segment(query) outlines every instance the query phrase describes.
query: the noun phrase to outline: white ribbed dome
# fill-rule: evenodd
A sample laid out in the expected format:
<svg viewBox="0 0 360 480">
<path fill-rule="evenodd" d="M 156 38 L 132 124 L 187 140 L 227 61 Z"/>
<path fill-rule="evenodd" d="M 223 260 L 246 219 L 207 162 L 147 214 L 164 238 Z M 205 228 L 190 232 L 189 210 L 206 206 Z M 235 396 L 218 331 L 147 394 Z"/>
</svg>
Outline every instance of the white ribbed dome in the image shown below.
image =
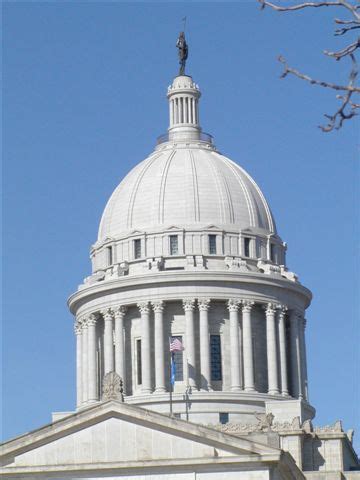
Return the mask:
<svg viewBox="0 0 360 480">
<path fill-rule="evenodd" d="M 104 211 L 99 230 L 98 240 L 101 241 L 108 237 L 115 238 L 137 229 L 144 231 L 156 230 L 174 225 L 180 227 L 215 225 L 220 228 L 233 230 L 249 228 L 264 230 L 269 233 L 276 233 L 276 228 L 271 212 L 263 195 L 254 180 L 240 167 L 235 163 L 211 148 L 205 143 L 203 147 L 199 142 L 198 146 L 173 145 L 161 150 L 156 151 L 130 171 L 113 193 Z"/>
</svg>

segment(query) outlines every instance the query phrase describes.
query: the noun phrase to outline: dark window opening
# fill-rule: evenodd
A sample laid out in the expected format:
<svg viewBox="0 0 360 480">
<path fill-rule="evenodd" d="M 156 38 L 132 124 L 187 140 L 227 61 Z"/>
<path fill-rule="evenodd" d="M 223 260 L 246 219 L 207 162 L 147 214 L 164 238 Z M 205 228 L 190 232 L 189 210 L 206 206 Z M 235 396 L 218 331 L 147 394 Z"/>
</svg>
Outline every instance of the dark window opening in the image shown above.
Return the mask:
<svg viewBox="0 0 360 480">
<path fill-rule="evenodd" d="M 209 242 L 209 254 L 215 254 L 217 253 L 216 248 L 216 235 L 210 235 L 208 236 Z"/>
<path fill-rule="evenodd" d="M 136 351 L 137 371 L 137 384 L 140 385 L 142 384 L 142 369 L 141 350 L 141 339 L 137 339 L 136 342 Z"/>
<path fill-rule="evenodd" d="M 135 239 L 134 242 L 134 258 L 137 259 L 141 258 L 141 239 Z"/>
<path fill-rule="evenodd" d="M 183 381 L 183 351 L 178 351 L 173 353 L 175 365 L 175 381 Z M 178 339 L 182 344 L 182 336 L 171 336 L 171 341 Z"/>
<path fill-rule="evenodd" d="M 220 424 L 225 424 L 229 422 L 229 413 L 226 413 L 223 412 L 219 413 L 219 420 Z"/>
<path fill-rule="evenodd" d="M 271 243 L 270 246 L 270 260 L 273 262 L 275 262 L 275 245 Z"/>
<path fill-rule="evenodd" d="M 246 257 L 250 257 L 250 245 L 251 239 L 247 237 L 245 237 L 244 240 L 244 256 Z"/>
<path fill-rule="evenodd" d="M 177 255 L 178 253 L 178 236 L 176 235 L 171 235 L 170 238 L 170 255 Z"/>
<path fill-rule="evenodd" d="M 210 335 L 210 346 L 211 368 L 211 381 L 221 381 L 222 379 L 221 351 L 221 342 L 220 335 Z"/>
</svg>

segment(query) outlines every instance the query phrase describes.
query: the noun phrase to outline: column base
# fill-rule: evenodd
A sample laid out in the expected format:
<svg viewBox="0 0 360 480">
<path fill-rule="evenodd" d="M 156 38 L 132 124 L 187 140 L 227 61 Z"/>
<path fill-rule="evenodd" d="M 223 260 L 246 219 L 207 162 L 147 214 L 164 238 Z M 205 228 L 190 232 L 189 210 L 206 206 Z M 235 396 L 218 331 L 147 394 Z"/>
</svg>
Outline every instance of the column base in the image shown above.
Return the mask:
<svg viewBox="0 0 360 480">
<path fill-rule="evenodd" d="M 166 387 L 158 387 L 157 389 L 156 387 L 154 393 L 165 393 L 168 391 L 164 388 Z"/>
<path fill-rule="evenodd" d="M 241 392 L 242 390 L 240 386 L 231 386 L 231 391 L 236 392 Z"/>
<path fill-rule="evenodd" d="M 152 389 L 149 389 L 145 388 L 141 390 L 141 393 L 145 394 L 149 394 L 153 393 Z"/>
<path fill-rule="evenodd" d="M 280 392 L 277 390 L 269 390 L 268 393 L 270 395 L 280 395 Z"/>
<path fill-rule="evenodd" d="M 256 392 L 255 388 L 253 387 L 245 387 L 244 391 L 246 392 L 253 393 L 251 392 Z"/>
</svg>

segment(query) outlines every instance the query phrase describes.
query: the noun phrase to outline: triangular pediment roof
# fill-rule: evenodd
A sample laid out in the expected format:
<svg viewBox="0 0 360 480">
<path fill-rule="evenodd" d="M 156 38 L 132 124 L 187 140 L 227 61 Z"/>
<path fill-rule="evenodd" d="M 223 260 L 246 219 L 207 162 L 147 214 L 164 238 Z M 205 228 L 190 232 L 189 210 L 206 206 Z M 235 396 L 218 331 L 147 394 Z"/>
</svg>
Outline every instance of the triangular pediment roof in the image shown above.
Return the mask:
<svg viewBox="0 0 360 480">
<path fill-rule="evenodd" d="M 51 424 L 6 442 L 2 445 L 0 458 L 5 467 L 0 475 L 10 479 L 10 472 L 20 474 L 21 470 L 40 468 L 47 472 L 62 472 L 64 468 L 77 471 L 81 465 L 82 472 L 87 471 L 115 469 L 119 471 L 125 469 L 132 469 L 187 465 L 234 462 L 277 463 L 283 454 L 280 450 L 240 437 L 236 437 L 213 429 L 174 418 L 117 401 L 107 401 L 82 410 L 56 421 Z"/>
</svg>

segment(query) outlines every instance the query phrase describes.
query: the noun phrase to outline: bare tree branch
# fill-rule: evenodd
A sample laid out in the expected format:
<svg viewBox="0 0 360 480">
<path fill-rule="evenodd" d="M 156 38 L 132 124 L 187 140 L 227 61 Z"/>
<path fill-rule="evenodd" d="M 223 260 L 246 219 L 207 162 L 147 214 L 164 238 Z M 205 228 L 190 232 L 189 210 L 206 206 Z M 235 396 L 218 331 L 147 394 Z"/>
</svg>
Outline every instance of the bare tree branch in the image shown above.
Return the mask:
<svg viewBox="0 0 360 480">
<path fill-rule="evenodd" d="M 302 73 L 297 70 L 293 68 L 289 67 L 284 57 L 280 56 L 279 55 L 278 59 L 284 66 L 284 70 L 280 78 L 285 78 L 289 73 L 299 78 L 307 81 L 313 85 L 318 85 L 326 88 L 330 88 L 339 91 L 343 91 L 356 92 L 360 93 L 360 87 L 356 87 L 351 84 L 345 86 L 318 80 L 314 79 L 307 75 Z"/>
<path fill-rule="evenodd" d="M 309 7 L 314 7 L 314 8 L 326 6 L 342 6 L 342 3 L 339 1 L 333 1 L 311 2 L 305 2 L 301 4 L 291 6 L 283 7 L 274 4 L 266 0 L 258 0 L 261 5 L 261 9 L 265 9 L 265 6 L 268 6 L 277 11 L 285 12 L 286 11 L 294 11 Z"/>
<path fill-rule="evenodd" d="M 325 50 L 324 53 L 325 54 L 334 58 L 337 60 L 339 60 L 345 56 L 347 56 L 353 53 L 356 49 L 360 47 L 360 36 L 355 42 L 349 45 L 343 49 L 337 52 L 330 52 Z"/>
<path fill-rule="evenodd" d="M 313 85 L 317 85 L 322 87 L 344 92 L 344 94 L 336 96 L 337 100 L 341 100 L 341 105 L 333 115 L 325 114 L 325 116 L 329 121 L 327 125 L 318 127 L 325 132 L 329 132 L 335 129 L 340 129 L 344 121 L 352 118 L 359 113 L 360 104 L 355 102 L 352 97 L 360 93 L 360 88 L 354 84 L 358 74 L 357 64 L 355 58 L 354 53 L 360 46 L 360 38 L 338 51 L 330 51 L 324 50 L 324 54 L 338 61 L 345 57 L 350 57 L 352 64 L 352 69 L 349 75 L 349 81 L 347 85 L 341 85 L 334 83 L 315 79 L 293 68 L 288 66 L 287 61 L 280 55 L 279 60 L 285 68 L 280 78 L 284 78 L 289 74 L 306 81 Z M 261 5 L 262 10 L 267 6 L 279 12 L 295 11 L 307 8 L 327 7 L 332 6 L 344 8 L 354 16 L 352 20 L 335 18 L 335 24 L 343 26 L 334 30 L 334 36 L 341 36 L 360 28 L 360 15 L 358 12 L 360 5 L 352 3 L 348 0 L 307 2 L 300 3 L 296 5 L 280 6 L 267 0 L 257 0 Z"/>
</svg>

